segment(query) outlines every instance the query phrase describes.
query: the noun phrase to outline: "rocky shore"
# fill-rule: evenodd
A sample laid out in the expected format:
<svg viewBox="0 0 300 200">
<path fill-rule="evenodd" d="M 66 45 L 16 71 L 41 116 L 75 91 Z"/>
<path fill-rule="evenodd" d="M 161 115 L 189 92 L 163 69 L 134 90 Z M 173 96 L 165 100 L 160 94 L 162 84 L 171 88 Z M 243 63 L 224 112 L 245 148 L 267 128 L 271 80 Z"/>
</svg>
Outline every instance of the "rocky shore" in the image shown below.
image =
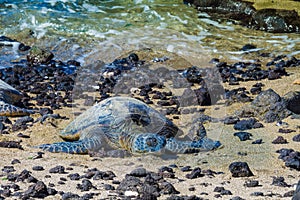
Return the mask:
<svg viewBox="0 0 300 200">
<path fill-rule="evenodd" d="M 299 117 L 300 111 L 299 74 L 300 58 L 272 54 L 268 52 L 253 52 L 256 62 L 244 62 L 228 63 L 212 57 L 202 66 L 191 66 L 188 60 L 167 52 L 145 49 L 121 55 L 109 64 L 99 61 L 87 66 L 82 66 L 80 62 L 71 59 L 66 62 L 55 60 L 55 54 L 41 48 L 20 43 L 17 50 L 26 53 L 26 59 L 13 63 L 11 68 L 0 69 L 1 79 L 22 92 L 24 96 L 17 106 L 33 110 L 35 114 L 17 118 L 1 117 L 0 124 L 1 168 L 0 199 L 32 199 L 36 198 L 55 199 L 229 199 L 291 199 L 299 180 L 300 160 L 299 144 L 300 138 Z M 31 146 L 61 141 L 57 134 L 73 119 L 95 103 L 112 96 L 122 96 L 130 96 L 140 99 L 167 116 L 183 131 L 181 137 L 191 138 L 199 129 L 199 124 L 204 124 L 209 137 L 221 141 L 223 148 L 210 152 L 203 152 L 181 155 L 167 159 L 161 155 L 146 155 L 138 157 L 129 155 L 122 157 L 101 157 L 96 153 L 88 155 L 74 155 L 58 153 L 41 152 Z M 2 36 L 0 42 L 9 46 L 15 40 Z M 253 47 L 245 44 L 244 51 L 250 54 Z"/>
<path fill-rule="evenodd" d="M 253 3 L 245 1 L 237 0 L 224 0 L 226 1 L 218 0 L 210 0 L 206 1 L 196 0 L 185 0 L 185 2 L 193 5 L 200 11 L 209 13 L 211 15 L 216 19 L 235 20 L 242 25 L 253 29 L 276 33 L 290 33 L 294 32 L 299 33 L 300 31 L 300 18 L 298 13 L 294 10 L 275 9 L 267 8 L 258 10 L 254 8 Z"/>
</svg>

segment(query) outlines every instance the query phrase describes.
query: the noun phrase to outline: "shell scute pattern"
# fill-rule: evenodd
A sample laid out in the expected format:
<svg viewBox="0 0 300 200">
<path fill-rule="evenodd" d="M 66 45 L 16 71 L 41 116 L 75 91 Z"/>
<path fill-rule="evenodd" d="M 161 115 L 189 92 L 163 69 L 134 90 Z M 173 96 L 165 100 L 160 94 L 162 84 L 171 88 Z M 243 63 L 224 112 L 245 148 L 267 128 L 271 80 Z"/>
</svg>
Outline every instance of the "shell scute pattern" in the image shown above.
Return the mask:
<svg viewBox="0 0 300 200">
<path fill-rule="evenodd" d="M 20 116 L 29 115 L 34 113 L 34 111 L 18 107 L 13 105 L 14 104 L 18 102 L 23 96 L 20 92 L 5 82 L 1 80 L 0 81 L 0 116 Z"/>
<path fill-rule="evenodd" d="M 36 147 L 53 152 L 80 153 L 87 153 L 93 151 L 98 151 L 103 148 L 114 149 L 123 149 L 135 154 L 154 152 L 160 152 L 164 150 L 174 153 L 188 153 L 192 151 L 209 150 L 215 149 L 222 145 L 218 142 L 205 137 L 195 141 L 181 141 L 174 138 L 179 129 L 174 123 L 154 109 L 142 102 L 136 99 L 127 97 L 113 97 L 102 101 L 80 115 L 61 132 L 61 137 L 69 139 L 73 137 L 74 141 L 78 139 L 75 135 L 79 135 L 79 140 L 74 142 L 62 142 L 58 143 L 41 145 Z"/>
</svg>

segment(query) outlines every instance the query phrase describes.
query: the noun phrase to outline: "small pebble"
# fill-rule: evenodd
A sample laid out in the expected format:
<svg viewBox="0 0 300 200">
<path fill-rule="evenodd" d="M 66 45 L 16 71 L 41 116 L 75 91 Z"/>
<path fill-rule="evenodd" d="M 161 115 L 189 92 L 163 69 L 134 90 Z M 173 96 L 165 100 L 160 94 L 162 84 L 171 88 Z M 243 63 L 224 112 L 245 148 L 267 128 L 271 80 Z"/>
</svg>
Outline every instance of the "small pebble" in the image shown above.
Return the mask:
<svg viewBox="0 0 300 200">
<path fill-rule="evenodd" d="M 278 136 L 275 140 L 272 141 L 273 144 L 287 144 L 288 143 L 286 139 L 285 140 L 282 136 Z"/>
<path fill-rule="evenodd" d="M 79 180 L 80 179 L 80 175 L 77 173 L 72 174 L 68 175 L 68 176 L 70 179 L 71 180 Z"/>
<path fill-rule="evenodd" d="M 244 185 L 246 187 L 255 187 L 259 186 L 259 181 L 255 180 L 248 180 L 250 181 L 246 181 Z"/>
<path fill-rule="evenodd" d="M 277 131 L 280 133 L 284 133 L 285 134 L 293 132 L 297 132 L 295 130 L 289 129 L 285 129 L 281 128 Z"/>
<path fill-rule="evenodd" d="M 21 163 L 21 161 L 17 159 L 15 159 L 11 161 L 11 164 L 16 164 Z"/>
<path fill-rule="evenodd" d="M 33 165 L 32 170 L 37 171 L 43 171 L 45 169 L 41 166 L 34 166 Z"/>
<path fill-rule="evenodd" d="M 183 172 L 192 171 L 191 167 L 189 166 L 184 166 L 186 167 L 182 167 L 180 170 Z"/>
<path fill-rule="evenodd" d="M 265 195 L 261 192 L 254 192 L 249 195 L 251 196 L 263 196 Z"/>
<path fill-rule="evenodd" d="M 241 141 L 251 140 L 250 139 L 250 137 L 253 135 L 251 133 L 245 132 L 238 132 L 234 133 L 234 136 L 237 136 L 240 140 Z"/>
<path fill-rule="evenodd" d="M 200 177 L 204 176 L 203 175 L 202 173 L 201 175 L 201 169 L 198 167 L 197 167 L 193 169 L 190 174 L 186 174 L 186 178 L 190 179 L 194 179 Z"/>
<path fill-rule="evenodd" d="M 236 196 L 230 199 L 231 200 L 246 200 L 238 196 Z"/>
<path fill-rule="evenodd" d="M 59 165 L 60 166 L 56 166 L 56 167 L 50 169 L 49 172 L 50 173 L 57 173 L 61 174 L 65 173 L 65 168 L 64 167 Z"/>
<path fill-rule="evenodd" d="M 233 177 L 246 177 L 253 176 L 253 174 L 250 169 L 247 163 L 245 162 L 234 162 L 229 165 L 229 169 L 232 174 Z"/>
<path fill-rule="evenodd" d="M 300 142 L 300 134 L 295 135 L 292 139 L 292 140 L 296 142 Z"/>
<path fill-rule="evenodd" d="M 115 190 L 115 187 L 109 184 L 105 184 L 103 185 L 105 190 Z"/>
<path fill-rule="evenodd" d="M 263 142 L 263 140 L 262 139 L 258 139 L 254 141 L 253 140 L 252 144 L 262 144 Z"/>
<path fill-rule="evenodd" d="M 131 176 L 140 177 L 145 177 L 147 174 L 147 172 L 145 168 L 139 168 L 135 169 L 131 172 L 130 173 Z"/>
<path fill-rule="evenodd" d="M 289 186 L 285 181 L 284 177 L 280 177 L 282 176 L 278 177 L 273 177 L 272 185 L 283 187 L 289 187 Z"/>
</svg>

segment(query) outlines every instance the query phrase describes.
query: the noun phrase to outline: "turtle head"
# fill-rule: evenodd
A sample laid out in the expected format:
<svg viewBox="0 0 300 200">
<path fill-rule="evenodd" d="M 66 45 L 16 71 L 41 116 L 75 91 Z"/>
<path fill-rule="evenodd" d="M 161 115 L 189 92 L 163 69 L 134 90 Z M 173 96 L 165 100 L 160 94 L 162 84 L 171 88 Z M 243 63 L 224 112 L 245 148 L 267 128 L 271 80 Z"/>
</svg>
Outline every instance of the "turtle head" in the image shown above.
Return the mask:
<svg viewBox="0 0 300 200">
<path fill-rule="evenodd" d="M 163 136 L 152 133 L 146 133 L 142 134 L 138 134 L 133 140 L 132 145 L 132 153 L 145 153 L 156 152 L 162 149 L 166 144 L 166 138 Z"/>
</svg>

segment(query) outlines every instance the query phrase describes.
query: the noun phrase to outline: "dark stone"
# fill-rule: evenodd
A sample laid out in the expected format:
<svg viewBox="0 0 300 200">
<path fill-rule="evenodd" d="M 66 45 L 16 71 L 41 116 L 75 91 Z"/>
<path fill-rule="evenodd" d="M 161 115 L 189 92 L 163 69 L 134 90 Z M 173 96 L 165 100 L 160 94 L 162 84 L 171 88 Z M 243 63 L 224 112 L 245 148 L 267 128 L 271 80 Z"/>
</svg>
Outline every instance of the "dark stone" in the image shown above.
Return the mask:
<svg viewBox="0 0 300 200">
<path fill-rule="evenodd" d="M 262 90 L 262 88 L 260 87 L 253 87 L 250 89 L 250 93 L 253 95 L 256 95 L 260 93 Z"/>
<path fill-rule="evenodd" d="M 180 107 L 184 107 L 198 105 L 198 99 L 194 91 L 193 90 L 188 88 L 189 89 L 185 89 L 182 95 L 181 97 L 180 95 L 179 101 Z"/>
<path fill-rule="evenodd" d="M 47 188 L 47 191 L 49 195 L 56 195 L 58 193 L 55 189 L 51 188 Z"/>
<path fill-rule="evenodd" d="M 77 194 L 72 193 L 70 192 L 66 192 L 68 193 L 63 193 L 62 196 L 62 200 L 69 200 L 74 199 L 78 199 L 81 197 Z"/>
<path fill-rule="evenodd" d="M 31 47 L 26 45 L 22 43 L 21 42 L 18 48 L 20 51 L 26 51 L 30 49 Z"/>
<path fill-rule="evenodd" d="M 131 176 L 140 177 L 146 177 L 147 174 L 147 170 L 144 168 L 139 168 L 135 169 L 131 172 L 130 173 Z"/>
<path fill-rule="evenodd" d="M 258 118 L 268 123 L 279 121 L 285 118 L 290 115 L 291 115 L 291 111 L 290 111 L 286 108 L 286 104 L 285 100 L 281 98 L 278 94 L 271 89 L 267 89 L 269 90 L 263 91 L 255 98 L 251 104 L 246 106 L 237 112 L 237 116 L 242 117 L 256 116 Z"/>
<path fill-rule="evenodd" d="M 293 190 L 289 191 L 283 194 L 283 197 L 293 197 L 293 196 L 295 192 L 296 191 Z M 300 197 L 300 196 L 299 195 L 299 197 Z M 293 199 L 292 198 L 292 200 L 293 200 Z"/>
<path fill-rule="evenodd" d="M 254 126 L 257 121 L 256 119 L 252 118 L 249 119 L 241 120 L 237 122 L 234 126 L 234 129 L 237 130 L 245 130 L 254 128 Z"/>
<path fill-rule="evenodd" d="M 31 186 L 29 186 L 28 190 L 24 192 L 23 197 L 24 198 L 28 197 L 43 198 L 47 197 L 49 194 L 46 186 L 42 181 L 38 181 L 37 183 Z"/>
<path fill-rule="evenodd" d="M 50 62 L 54 57 L 54 56 L 51 52 L 44 49 L 42 49 L 36 46 L 33 46 L 30 51 L 28 55 L 27 56 L 27 60 L 29 64 L 33 65 L 46 64 Z"/>
<path fill-rule="evenodd" d="M 77 187 L 77 189 L 80 189 L 82 191 L 88 191 L 93 188 L 95 188 L 91 182 L 92 181 L 87 180 L 89 179 L 84 179 L 83 181 L 82 179 L 82 184 L 78 184 Z"/>
<path fill-rule="evenodd" d="M 285 140 L 282 136 L 278 136 L 275 140 L 272 141 L 273 144 L 287 144 L 288 143 L 286 139 Z"/>
<path fill-rule="evenodd" d="M 258 48 L 257 47 L 251 44 L 247 44 L 245 45 L 240 49 L 243 51 L 248 51 L 254 49 Z"/>
<path fill-rule="evenodd" d="M 254 192 L 249 195 L 251 196 L 264 196 L 263 192 Z"/>
<path fill-rule="evenodd" d="M 36 178 L 30 175 L 27 179 L 27 182 L 30 183 L 37 183 L 38 181 Z"/>
<path fill-rule="evenodd" d="M 226 125 L 232 124 L 236 124 L 239 120 L 239 118 L 235 116 L 228 116 L 230 117 L 226 117 L 224 120 L 224 124 L 228 124 Z"/>
<path fill-rule="evenodd" d="M 4 142 L 0 142 L 0 147 L 7 148 L 17 148 L 23 150 L 23 148 L 20 144 L 20 142 L 14 141 L 2 141 Z"/>
<path fill-rule="evenodd" d="M 240 1 L 232 0 L 223 1 L 221 0 L 210 0 L 206 1 L 196 0 L 185 0 L 186 2 L 191 3 L 195 5 L 199 11 L 210 12 L 208 13 L 216 17 L 220 17 L 219 15 L 228 17 L 229 18 L 237 20 L 241 20 L 243 19 L 247 21 L 246 19 L 250 18 L 251 14 L 255 12 L 255 8 L 252 5 L 252 3 Z"/>
<path fill-rule="evenodd" d="M 169 194 L 167 195 L 174 194 L 179 194 L 179 193 L 171 183 L 165 181 L 161 183 L 159 187 L 160 189 L 162 194 Z"/>
<path fill-rule="evenodd" d="M 263 142 L 262 141 L 264 140 L 260 139 L 258 139 L 254 141 L 253 140 L 252 144 L 262 144 Z"/>
<path fill-rule="evenodd" d="M 75 60 L 69 60 L 68 62 L 67 60 L 67 65 L 71 65 L 79 67 L 81 65 L 80 62 L 79 62 Z"/>
<path fill-rule="evenodd" d="M 300 169 L 300 153 L 298 152 L 292 152 L 289 156 L 284 158 L 286 168 L 287 167 L 291 167 L 289 168 L 295 169 L 299 171 Z"/>
<path fill-rule="evenodd" d="M 4 129 L 6 128 L 4 124 L 0 121 L 0 133 L 3 133 Z"/>
<path fill-rule="evenodd" d="M 57 173 L 62 174 L 67 173 L 65 171 L 65 167 L 58 165 L 60 166 L 57 166 L 53 168 L 52 167 L 49 171 L 49 173 Z"/>
<path fill-rule="evenodd" d="M 281 101 L 281 97 L 275 92 L 271 89 L 267 89 L 269 90 L 264 91 L 257 96 L 253 101 L 251 104 L 256 107 L 263 107 L 267 106 L 268 107 L 273 104 L 275 104 L 277 102 Z"/>
<path fill-rule="evenodd" d="M 285 129 L 281 128 L 277 131 L 280 133 L 284 133 L 285 134 L 293 132 L 297 132 L 295 130 L 289 129 Z"/>
<path fill-rule="evenodd" d="M 295 135 L 292 139 L 292 140 L 296 142 L 300 142 L 300 134 Z"/>
<path fill-rule="evenodd" d="M 37 171 L 43 171 L 45 169 L 41 166 L 34 166 L 33 165 L 32 170 Z"/>
<path fill-rule="evenodd" d="M 272 185 L 283 187 L 289 187 L 291 186 L 287 184 L 284 180 L 285 180 L 284 177 L 273 177 Z"/>
<path fill-rule="evenodd" d="M 25 126 L 26 128 L 27 123 L 32 122 L 35 120 L 31 117 L 29 116 L 25 116 L 23 117 L 22 117 L 17 120 L 16 121 L 13 125 L 12 127 L 13 131 L 18 131 L 16 130 L 24 129 Z"/>
<path fill-rule="evenodd" d="M 246 181 L 244 185 L 246 187 L 255 187 L 259 186 L 259 181 L 255 180 L 248 180 L 250 181 Z"/>
<path fill-rule="evenodd" d="M 0 194 L 1 194 L 5 197 L 10 197 L 12 193 L 9 189 L 5 189 L 1 191 Z M 1 199 L 1 195 L 0 197 Z"/>
<path fill-rule="evenodd" d="M 14 167 L 12 166 L 5 166 L 0 170 L 3 171 L 5 173 L 10 173 L 15 171 Z"/>
<path fill-rule="evenodd" d="M 296 114 L 300 114 L 300 92 L 298 91 L 294 91 L 296 92 L 290 92 L 284 95 L 283 97 L 287 104 L 287 109 L 291 111 Z"/>
<path fill-rule="evenodd" d="M 183 173 L 184 172 L 191 171 L 192 170 L 190 166 L 185 166 L 180 169 Z"/>
<path fill-rule="evenodd" d="M 233 136 L 235 136 L 239 137 L 240 141 L 252 140 L 249 138 L 253 135 L 251 133 L 245 132 L 237 132 L 233 134 L 235 135 Z"/>
<path fill-rule="evenodd" d="M 115 187 L 109 184 L 104 184 L 103 186 L 105 190 L 115 190 Z"/>
<path fill-rule="evenodd" d="M 121 181 L 121 182 L 117 188 L 117 190 L 124 191 L 130 190 L 133 191 L 137 190 L 135 188 L 140 185 L 142 184 L 142 182 L 139 178 L 127 175 L 126 175 L 124 180 Z"/>
<path fill-rule="evenodd" d="M 212 191 L 214 192 L 216 192 L 220 193 L 224 190 L 226 189 L 224 187 L 220 187 L 219 186 L 215 187 L 216 188 Z"/>
<path fill-rule="evenodd" d="M 165 166 L 161 166 L 163 167 L 159 168 L 159 173 L 167 172 L 172 173 L 174 173 L 173 168 Z"/>
<path fill-rule="evenodd" d="M 128 57 L 129 60 L 135 62 L 139 61 L 139 58 L 137 54 L 133 53 L 131 53 Z"/>
<path fill-rule="evenodd" d="M 183 76 L 186 77 L 187 80 L 192 83 L 198 83 L 198 84 L 202 82 L 203 81 L 202 76 L 200 69 L 194 66 L 192 67 L 191 67 L 187 69 L 183 72 Z"/>
<path fill-rule="evenodd" d="M 221 190 L 221 195 L 232 195 L 231 191 L 229 190 L 223 190 L 222 192 Z"/>
<path fill-rule="evenodd" d="M 18 132 L 17 137 L 24 138 L 30 138 L 30 136 L 22 134 L 23 133 L 19 133 Z"/>
<path fill-rule="evenodd" d="M 246 177 L 253 176 L 253 174 L 250 169 L 247 163 L 245 162 L 234 162 L 229 165 L 229 169 L 232 174 L 233 177 Z"/>
<path fill-rule="evenodd" d="M 284 33 L 295 32 L 299 32 L 300 28 L 300 18 L 295 10 L 290 10 L 268 9 L 261 9 L 254 13 L 253 16 L 251 23 L 251 26 L 254 28 L 265 31 L 276 33 Z"/>
<path fill-rule="evenodd" d="M 17 164 L 21 163 L 21 161 L 17 159 L 13 159 L 11 162 L 11 164 Z"/>
<path fill-rule="evenodd" d="M 186 174 L 186 178 L 190 179 L 194 179 L 200 177 L 204 176 L 203 175 L 202 173 L 201 175 L 201 169 L 198 167 L 197 167 L 193 169 L 190 174 Z"/>
<path fill-rule="evenodd" d="M 80 176 L 78 173 L 73 173 L 75 174 L 70 174 L 67 176 L 71 179 L 69 180 L 80 180 L 81 177 Z"/>
</svg>

